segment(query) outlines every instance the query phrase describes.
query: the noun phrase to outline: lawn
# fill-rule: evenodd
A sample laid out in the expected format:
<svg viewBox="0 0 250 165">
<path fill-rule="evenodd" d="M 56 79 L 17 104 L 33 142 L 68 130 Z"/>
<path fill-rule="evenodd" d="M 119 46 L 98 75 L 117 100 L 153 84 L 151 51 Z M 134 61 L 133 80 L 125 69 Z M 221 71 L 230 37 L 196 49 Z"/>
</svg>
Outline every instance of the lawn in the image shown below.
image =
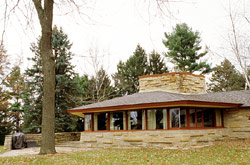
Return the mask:
<svg viewBox="0 0 250 165">
<path fill-rule="evenodd" d="M 179 150 L 159 150 L 137 149 L 136 150 L 128 149 L 124 150 L 120 149 L 91 150 L 82 152 L 67 153 L 63 153 L 48 155 L 43 155 L 23 156 L 4 158 L 0 159 L 0 164 L 62 164 L 158 164 L 186 164 L 250 164 L 250 141 L 236 141 L 232 142 L 219 142 L 212 146 L 197 149 Z"/>
<path fill-rule="evenodd" d="M 5 152 L 4 147 L 5 146 L 0 146 L 0 154 L 4 152 Z"/>
</svg>

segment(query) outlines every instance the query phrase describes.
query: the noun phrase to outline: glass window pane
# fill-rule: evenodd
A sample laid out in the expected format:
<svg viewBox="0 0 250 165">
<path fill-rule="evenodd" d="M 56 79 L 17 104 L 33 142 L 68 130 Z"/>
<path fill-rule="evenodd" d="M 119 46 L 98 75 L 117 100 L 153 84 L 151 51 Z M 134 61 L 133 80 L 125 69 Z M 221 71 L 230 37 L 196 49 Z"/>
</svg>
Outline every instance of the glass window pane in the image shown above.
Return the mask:
<svg viewBox="0 0 250 165">
<path fill-rule="evenodd" d="M 155 110 L 147 110 L 147 119 L 148 129 L 156 129 L 156 121 Z"/>
<path fill-rule="evenodd" d="M 195 109 L 191 109 L 189 110 L 190 120 L 190 127 L 195 127 L 196 126 L 195 123 Z"/>
<path fill-rule="evenodd" d="M 204 111 L 204 127 L 214 127 L 214 109 L 207 109 L 205 110 Z"/>
<path fill-rule="evenodd" d="M 110 113 L 110 120 L 111 118 L 110 123 L 110 130 L 123 130 L 124 128 L 124 112 L 112 112 L 114 113 Z"/>
<path fill-rule="evenodd" d="M 107 121 L 108 113 L 101 113 L 97 114 L 97 130 L 107 130 Z"/>
<path fill-rule="evenodd" d="M 92 130 L 92 115 L 90 114 L 85 114 L 84 117 L 85 122 L 84 123 L 85 130 Z"/>
<path fill-rule="evenodd" d="M 187 120 L 186 109 L 181 109 L 180 112 L 180 119 L 181 127 L 185 128 L 186 126 L 187 128 Z"/>
<path fill-rule="evenodd" d="M 129 111 L 129 130 L 142 130 L 142 111 Z"/>
<path fill-rule="evenodd" d="M 163 129 L 163 110 L 161 109 L 157 109 L 156 111 L 155 109 L 156 115 L 156 129 Z"/>
<path fill-rule="evenodd" d="M 163 129 L 167 129 L 167 110 L 165 109 L 163 109 Z"/>
<path fill-rule="evenodd" d="M 202 110 L 200 109 L 195 110 L 197 111 L 197 127 L 202 127 Z"/>
<path fill-rule="evenodd" d="M 222 111 L 219 109 L 214 110 L 216 111 L 216 125 L 217 127 L 221 127 L 222 125 Z"/>
<path fill-rule="evenodd" d="M 163 111 L 166 111 L 162 109 L 157 109 L 155 110 L 147 110 L 147 117 L 148 129 L 163 129 L 165 123 L 163 119 Z"/>
<path fill-rule="evenodd" d="M 173 128 L 179 128 L 180 126 L 180 109 L 178 108 L 176 109 L 170 109 L 170 127 Z"/>
</svg>

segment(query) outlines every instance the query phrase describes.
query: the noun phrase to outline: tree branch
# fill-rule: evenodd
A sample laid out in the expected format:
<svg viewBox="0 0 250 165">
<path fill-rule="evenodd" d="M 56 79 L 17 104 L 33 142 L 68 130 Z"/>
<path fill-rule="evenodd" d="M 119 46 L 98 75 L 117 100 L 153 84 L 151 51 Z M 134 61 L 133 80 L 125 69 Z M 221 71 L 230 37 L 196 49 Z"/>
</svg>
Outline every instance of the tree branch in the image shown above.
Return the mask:
<svg viewBox="0 0 250 165">
<path fill-rule="evenodd" d="M 41 2 L 42 4 L 41 0 L 32 0 L 34 4 L 38 14 L 39 20 L 41 25 L 44 23 L 42 22 L 44 17 L 44 9 L 42 7 Z"/>
</svg>

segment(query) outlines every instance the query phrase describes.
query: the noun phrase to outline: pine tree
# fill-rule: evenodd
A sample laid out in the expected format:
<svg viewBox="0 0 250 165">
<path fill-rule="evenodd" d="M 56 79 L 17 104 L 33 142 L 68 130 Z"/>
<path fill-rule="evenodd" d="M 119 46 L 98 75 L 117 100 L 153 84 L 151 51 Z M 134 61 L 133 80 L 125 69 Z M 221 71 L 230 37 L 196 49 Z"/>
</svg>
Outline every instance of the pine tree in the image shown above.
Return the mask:
<svg viewBox="0 0 250 165">
<path fill-rule="evenodd" d="M 245 80 L 242 74 L 240 74 L 230 62 L 229 60 L 225 59 L 221 63 L 221 64 L 214 67 L 212 76 L 210 79 L 211 83 L 209 85 L 209 89 L 207 90 L 214 92 L 229 91 L 236 90 L 240 90 L 244 89 L 245 84 Z"/>
<path fill-rule="evenodd" d="M 206 61 L 201 61 L 201 58 L 205 56 L 208 52 L 206 51 L 199 53 L 202 48 L 200 45 L 201 41 L 199 32 L 193 32 L 192 29 L 187 26 L 187 24 L 177 24 L 175 28 L 172 33 L 169 34 L 165 33 L 166 40 L 163 40 L 163 44 L 168 48 L 168 52 L 164 55 L 172 60 L 170 61 L 175 64 L 178 71 L 193 73 L 193 72 L 198 71 L 202 74 L 208 73 L 212 71 L 210 65 L 205 62 Z"/>
<path fill-rule="evenodd" d="M 38 40 L 36 44 L 34 43 L 31 44 L 31 50 L 34 54 L 33 58 L 29 58 L 29 59 L 33 64 L 31 68 L 26 69 L 25 74 L 25 83 L 26 89 L 23 93 L 23 99 L 24 103 L 23 107 L 24 115 L 24 132 L 35 133 L 40 133 L 41 131 L 42 115 L 42 108 L 43 88 L 43 82 L 42 65 L 42 61 L 41 59 L 39 46 L 40 44 L 40 40 Z"/>
<path fill-rule="evenodd" d="M 115 91 L 113 86 L 111 85 L 111 81 L 108 75 L 104 69 L 102 67 L 97 73 L 97 75 L 96 76 L 92 76 L 89 82 L 89 90 L 92 96 L 92 101 L 94 102 L 98 102 L 113 98 L 114 96 Z"/>
<path fill-rule="evenodd" d="M 115 93 L 116 93 L 113 86 L 111 85 L 111 81 L 108 75 L 104 69 L 102 67 L 97 73 L 97 75 L 89 77 L 88 75 L 79 76 L 79 74 L 75 79 L 75 80 L 77 84 L 77 90 L 79 101 L 79 105 L 85 104 L 89 104 L 106 100 L 115 97 Z"/>
<path fill-rule="evenodd" d="M 76 90 L 76 85 L 74 80 L 75 74 L 72 68 L 74 68 L 70 62 L 72 58 L 72 54 L 70 50 L 72 45 L 68 39 L 68 36 L 64 33 L 62 29 L 58 29 L 55 25 L 52 32 L 52 43 L 53 53 L 55 60 L 56 85 L 55 94 L 55 124 L 56 132 L 71 131 L 75 131 L 77 127 L 77 120 L 79 119 L 71 115 L 67 114 L 66 110 L 76 105 L 74 97 Z M 25 123 L 24 125 L 26 132 L 40 132 L 41 126 L 42 112 L 43 84 L 43 74 L 42 76 L 43 69 L 41 64 L 40 47 L 40 39 L 37 44 L 32 44 L 31 49 L 35 56 L 31 59 L 34 63 L 33 67 L 26 70 L 28 91 L 26 91 L 24 109 L 25 116 L 24 119 Z"/>
<path fill-rule="evenodd" d="M 11 121 L 11 115 L 9 109 L 9 104 L 10 106 L 9 100 L 10 98 L 7 92 L 4 88 L 3 81 L 5 79 L 6 75 L 6 68 L 8 64 L 7 56 L 6 51 L 4 48 L 4 46 L 1 42 L 0 47 L 0 145 L 3 145 L 5 136 L 11 132 L 13 128 L 13 123 L 9 121 Z"/>
<path fill-rule="evenodd" d="M 145 50 L 139 45 L 137 45 L 136 49 L 132 56 L 125 62 L 121 62 L 121 60 L 117 66 L 117 71 L 113 76 L 113 78 L 115 82 L 115 86 L 121 95 L 131 94 L 135 93 L 139 91 L 139 86 L 138 88 L 139 83 L 139 79 L 138 77 L 146 74 L 147 72 L 147 56 Z"/>
<path fill-rule="evenodd" d="M 10 112 L 12 115 L 13 116 L 11 120 L 15 127 L 14 126 L 14 131 L 19 132 L 23 131 L 22 130 L 21 122 L 23 119 L 22 120 L 23 115 L 22 102 L 22 93 L 25 89 L 24 81 L 24 77 L 21 73 L 20 68 L 19 66 L 14 66 L 4 82 L 4 83 L 7 88 L 7 92 L 9 96 L 12 101 L 12 103 L 9 109 L 10 109 Z"/>
<path fill-rule="evenodd" d="M 164 60 L 161 57 L 159 53 L 157 53 L 154 49 L 151 53 L 150 55 L 149 53 L 149 61 L 147 70 L 147 74 L 158 74 L 167 73 L 168 71 L 168 67 L 167 69 L 165 62 L 164 64 Z"/>
<path fill-rule="evenodd" d="M 147 55 L 144 49 L 138 44 L 135 51 L 132 56 L 130 56 L 128 60 L 125 62 L 120 61 L 118 65 L 117 66 L 117 72 L 112 76 L 115 82 L 116 91 L 119 92 L 119 95 L 133 94 L 139 91 L 139 76 L 150 74 L 159 74 L 168 72 L 168 70 L 163 60 L 157 52 L 153 51 L 149 56 L 149 60 L 148 61 Z"/>
</svg>

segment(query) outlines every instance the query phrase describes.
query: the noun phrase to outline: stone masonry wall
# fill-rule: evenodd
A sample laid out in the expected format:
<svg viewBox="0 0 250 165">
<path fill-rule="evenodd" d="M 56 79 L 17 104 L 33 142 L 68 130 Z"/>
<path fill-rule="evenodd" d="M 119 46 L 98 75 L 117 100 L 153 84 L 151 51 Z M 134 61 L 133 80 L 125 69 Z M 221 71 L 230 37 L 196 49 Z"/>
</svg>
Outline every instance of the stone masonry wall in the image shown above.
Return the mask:
<svg viewBox="0 0 250 165">
<path fill-rule="evenodd" d="M 62 133 L 56 133 L 55 136 L 55 142 L 56 144 L 61 142 L 70 141 L 79 141 L 80 139 L 80 132 L 66 132 Z M 27 142 L 30 141 L 36 141 L 39 146 L 41 145 L 41 134 L 25 134 Z"/>
<path fill-rule="evenodd" d="M 78 132 L 65 132 L 61 133 L 56 133 L 55 136 L 55 143 L 57 144 L 61 142 L 70 141 L 79 141 L 80 139 L 80 134 L 82 133 Z M 28 142 L 31 141 L 35 141 L 40 147 L 41 143 L 41 134 L 25 134 L 26 138 L 27 143 Z M 12 135 L 7 135 L 5 136 L 4 149 L 9 150 L 11 150 L 12 142 Z"/>
<path fill-rule="evenodd" d="M 196 75 L 187 73 L 183 73 L 179 72 L 181 73 L 169 73 L 153 75 L 140 76 L 139 79 L 139 92 L 159 91 L 163 91 L 175 93 L 190 94 L 201 94 L 206 93 L 206 88 L 205 77 L 200 75 Z"/>
<path fill-rule="evenodd" d="M 7 150 L 11 150 L 12 148 L 12 135 L 6 135 L 5 138 L 4 145 L 4 149 Z"/>
<path fill-rule="evenodd" d="M 221 129 L 214 129 L 192 130 L 173 130 L 151 131 L 134 131 L 112 132 L 83 132 L 81 135 L 81 146 L 88 148 L 154 148 L 161 149 L 182 148 L 196 146 L 203 146 L 210 145 L 214 141 L 220 141 L 227 137 L 227 129 L 219 128 Z"/>
<path fill-rule="evenodd" d="M 228 128 L 229 128 L 229 132 L 228 136 L 229 138 L 240 139 L 250 139 L 250 108 L 246 108 L 242 109 L 243 108 L 239 109 L 231 110 L 224 111 L 224 126 Z"/>
</svg>

